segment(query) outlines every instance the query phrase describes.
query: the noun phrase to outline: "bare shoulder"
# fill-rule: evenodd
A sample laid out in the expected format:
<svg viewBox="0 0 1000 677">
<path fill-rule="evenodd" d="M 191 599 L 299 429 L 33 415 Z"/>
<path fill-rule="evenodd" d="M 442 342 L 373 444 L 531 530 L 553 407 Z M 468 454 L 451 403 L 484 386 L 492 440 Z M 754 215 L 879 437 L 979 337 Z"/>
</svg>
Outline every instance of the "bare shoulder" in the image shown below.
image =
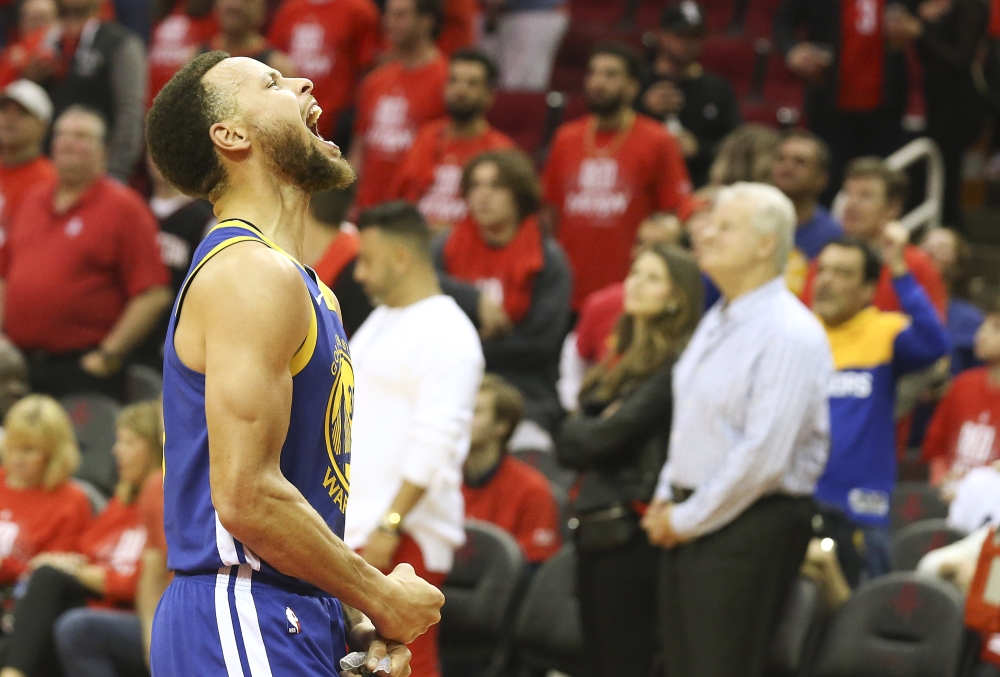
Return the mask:
<svg viewBox="0 0 1000 677">
<path fill-rule="evenodd" d="M 309 330 L 311 305 L 308 293 L 297 267 L 288 257 L 258 242 L 242 242 L 228 247 L 208 260 L 191 283 L 184 302 L 184 309 L 192 312 L 203 328 L 206 339 L 210 336 L 223 344 L 238 342 L 244 346 L 257 344 L 279 354 L 294 353 Z"/>
</svg>

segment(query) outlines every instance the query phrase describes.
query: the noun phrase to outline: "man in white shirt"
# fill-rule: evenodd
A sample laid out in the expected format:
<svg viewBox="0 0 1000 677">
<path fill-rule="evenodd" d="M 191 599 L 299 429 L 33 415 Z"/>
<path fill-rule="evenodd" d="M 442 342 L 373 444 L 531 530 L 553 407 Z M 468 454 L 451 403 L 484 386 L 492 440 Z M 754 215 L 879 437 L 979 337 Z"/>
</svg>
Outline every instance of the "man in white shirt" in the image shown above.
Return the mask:
<svg viewBox="0 0 1000 677">
<path fill-rule="evenodd" d="M 390 202 L 363 212 L 359 218 L 360 244 L 354 276 L 377 307 L 350 340 L 356 393 L 352 432 L 354 453 L 349 477 L 352 487 L 344 541 L 375 567 L 388 572 L 399 562 L 410 563 L 420 577 L 440 587 L 452 565 L 454 549 L 464 543 L 463 465 L 469 449 L 471 424 L 484 363 L 479 337 L 471 322 L 450 296 L 442 295 L 432 261 L 430 231 L 418 210 L 406 202 Z M 436 625 L 410 645 L 412 675 L 439 676 Z"/>
<path fill-rule="evenodd" d="M 740 182 L 721 191 L 710 219 L 693 234 L 699 264 L 721 291 L 722 299 L 705 315 L 674 370 L 674 409 L 670 449 L 653 502 L 643 522 L 651 541 L 666 548 L 660 594 L 665 660 L 671 677 L 757 677 L 763 673 L 768 647 L 788 592 L 806 552 L 815 507 L 811 498 L 829 451 L 829 412 L 826 391 L 834 370 L 828 341 L 819 322 L 788 290 L 782 276 L 793 242 L 796 219 L 793 204 L 776 187 Z"/>
</svg>

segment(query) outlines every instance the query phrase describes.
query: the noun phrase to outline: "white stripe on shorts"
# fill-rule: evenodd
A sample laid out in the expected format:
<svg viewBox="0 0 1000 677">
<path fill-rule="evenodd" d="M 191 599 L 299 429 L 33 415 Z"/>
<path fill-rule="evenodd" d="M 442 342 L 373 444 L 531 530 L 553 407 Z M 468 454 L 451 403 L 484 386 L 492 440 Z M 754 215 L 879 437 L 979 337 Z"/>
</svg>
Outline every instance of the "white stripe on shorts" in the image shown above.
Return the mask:
<svg viewBox="0 0 1000 677">
<path fill-rule="evenodd" d="M 229 602 L 228 588 L 230 580 L 230 570 L 227 566 L 218 571 L 215 592 L 216 617 L 222 650 L 228 677 L 245 677 L 241 666 Z"/>
<path fill-rule="evenodd" d="M 222 526 L 217 511 L 214 512 L 215 518 L 217 547 L 222 563 L 229 566 L 240 565 L 233 536 Z"/>
<path fill-rule="evenodd" d="M 251 585 L 252 565 L 240 565 L 238 571 L 238 575 L 234 590 L 236 607 L 248 663 L 252 677 L 272 677 L 271 671 L 262 636 L 255 604 L 252 594 Z"/>
</svg>

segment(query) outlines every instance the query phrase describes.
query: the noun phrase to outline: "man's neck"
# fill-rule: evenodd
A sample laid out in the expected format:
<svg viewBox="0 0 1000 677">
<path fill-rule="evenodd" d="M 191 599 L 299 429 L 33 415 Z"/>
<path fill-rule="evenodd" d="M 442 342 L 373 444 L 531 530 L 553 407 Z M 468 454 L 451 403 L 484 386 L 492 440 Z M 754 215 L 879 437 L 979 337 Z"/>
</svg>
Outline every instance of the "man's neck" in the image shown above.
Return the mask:
<svg viewBox="0 0 1000 677">
<path fill-rule="evenodd" d="M 988 380 L 993 387 L 1000 388 L 1000 361 L 996 361 L 988 366 L 987 376 L 988 374 Z"/>
<path fill-rule="evenodd" d="M 804 196 L 792 200 L 796 211 L 797 225 L 800 226 L 811 220 L 815 213 L 818 203 L 815 196 Z"/>
<path fill-rule="evenodd" d="M 72 180 L 61 179 L 57 185 L 53 200 L 56 213 L 64 213 L 68 211 L 76 205 L 82 197 L 100 177 L 100 175 L 76 181 Z"/>
<path fill-rule="evenodd" d="M 488 128 L 488 123 L 483 115 L 479 115 L 465 122 L 459 122 L 452 117 L 449 127 L 449 131 L 454 137 L 469 138 L 475 138 L 485 134 Z"/>
<path fill-rule="evenodd" d="M 760 265 L 749 271 L 742 271 L 737 274 L 716 276 L 709 274 L 727 303 L 730 303 L 775 279 L 779 274 L 772 265 Z"/>
<path fill-rule="evenodd" d="M 281 181 L 270 171 L 261 172 L 243 171 L 230 167 L 229 190 L 214 203 L 214 212 L 219 222 L 231 219 L 241 219 L 251 223 L 286 252 L 302 263 L 304 230 L 309 208 L 310 196 L 300 189 Z"/>
<path fill-rule="evenodd" d="M 491 471 L 495 468 L 502 455 L 503 451 L 499 440 L 494 440 L 484 444 L 482 449 L 471 450 L 464 466 L 464 476 L 467 484 L 477 484 Z"/>
<path fill-rule="evenodd" d="M 404 308 L 442 293 L 437 276 L 430 262 L 414 271 L 399 283 L 392 293 L 383 300 L 385 306 L 393 308 Z"/>
<path fill-rule="evenodd" d="M 40 145 L 35 144 L 21 148 L 4 148 L 0 153 L 0 164 L 7 168 L 11 168 L 23 165 L 33 160 L 42 155 L 41 149 Z"/>
<path fill-rule="evenodd" d="M 630 107 L 623 107 L 607 115 L 601 115 L 595 114 L 596 125 L 599 130 L 613 132 L 623 130 L 629 122 L 632 116 Z"/>
<path fill-rule="evenodd" d="M 436 45 L 431 41 L 420 41 L 410 45 L 399 45 L 394 51 L 394 56 L 405 68 L 410 69 L 416 68 L 430 62 L 438 56 L 438 51 Z"/>
</svg>

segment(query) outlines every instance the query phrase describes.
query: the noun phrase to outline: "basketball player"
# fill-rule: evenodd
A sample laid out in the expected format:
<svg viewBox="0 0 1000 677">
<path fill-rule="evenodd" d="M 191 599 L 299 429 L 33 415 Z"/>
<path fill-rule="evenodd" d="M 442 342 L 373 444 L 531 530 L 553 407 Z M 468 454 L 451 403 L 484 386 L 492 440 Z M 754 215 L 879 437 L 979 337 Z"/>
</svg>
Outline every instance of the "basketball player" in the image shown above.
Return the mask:
<svg viewBox="0 0 1000 677">
<path fill-rule="evenodd" d="M 336 676 L 346 648 L 367 653 L 369 671 L 388 653 L 393 677 L 409 675 L 409 653 L 405 646 L 439 620 L 443 595 L 402 564 L 385 576 L 349 550 L 342 541 L 350 475 L 353 372 L 336 298 L 300 263 L 305 216 L 312 192 L 348 186 L 354 175 L 337 148 L 314 133 L 320 113 L 307 79 L 287 79 L 261 62 L 210 51 L 183 67 L 157 97 L 146 121 L 150 154 L 164 176 L 184 193 L 211 200 L 219 221 L 197 250 L 170 317 L 164 362 L 165 475 L 164 512 L 169 568 L 178 573 L 162 598 L 154 622 L 150 665 L 157 677 L 205 677 Z"/>
</svg>

